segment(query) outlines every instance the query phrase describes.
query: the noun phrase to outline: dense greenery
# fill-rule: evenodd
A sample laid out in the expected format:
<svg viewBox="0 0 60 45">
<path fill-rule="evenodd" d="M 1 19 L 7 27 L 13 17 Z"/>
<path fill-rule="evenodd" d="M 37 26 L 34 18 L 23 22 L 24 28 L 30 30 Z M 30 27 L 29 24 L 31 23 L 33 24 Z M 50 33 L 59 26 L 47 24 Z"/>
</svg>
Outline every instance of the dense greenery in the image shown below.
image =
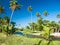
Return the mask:
<svg viewBox="0 0 60 45">
<path fill-rule="evenodd" d="M 36 12 L 36 15 L 38 19 L 37 19 L 37 22 L 34 22 L 32 21 L 34 19 L 32 18 L 32 10 L 34 9 L 32 8 L 31 4 L 30 6 L 28 6 L 28 10 L 30 13 L 31 14 L 31 22 L 29 23 L 29 26 L 27 26 L 24 28 L 19 29 L 19 28 L 15 28 L 15 22 L 11 21 L 12 20 L 12 18 L 14 11 L 16 11 L 17 9 L 20 9 L 22 5 L 21 4 L 18 4 L 18 2 L 16 0 L 12 0 L 10 1 L 10 9 L 12 10 L 11 17 L 6 16 L 5 11 L 2 5 L 0 5 L 0 15 L 4 14 L 3 17 L 2 16 L 0 16 L 0 45 L 59 45 L 60 43 L 59 43 L 60 41 L 56 40 L 55 42 L 54 40 L 51 40 L 50 35 L 51 33 L 54 33 L 54 32 L 60 32 L 60 21 L 56 22 L 54 21 L 44 20 L 40 12 Z M 33 38 L 33 37 L 32 38 L 29 38 L 26 36 L 26 34 L 31 34 L 31 35 L 35 33 L 41 33 L 41 36 L 44 37 L 41 39 L 41 38 L 38 38 L 36 37 L 36 38 Z M 14 32 L 23 32 L 23 34 L 25 34 L 24 36 L 21 36 L 16 34 L 14 34 Z M 44 11 L 43 14 L 45 17 L 48 17 L 49 14 L 47 10 Z M 60 18 L 60 14 L 59 14 L 55 17 Z M 39 35 L 40 36 L 40 35 Z M 44 39 L 43 39 L 44 38 Z M 43 43 L 44 42 L 44 43 Z"/>
<path fill-rule="evenodd" d="M 6 34 L 12 34 L 16 31 L 15 30 L 14 28 L 15 24 L 14 22 L 11 22 L 10 26 L 9 23 L 9 17 L 5 16 L 2 18 L 0 18 L 0 32 L 2 32 Z"/>
</svg>

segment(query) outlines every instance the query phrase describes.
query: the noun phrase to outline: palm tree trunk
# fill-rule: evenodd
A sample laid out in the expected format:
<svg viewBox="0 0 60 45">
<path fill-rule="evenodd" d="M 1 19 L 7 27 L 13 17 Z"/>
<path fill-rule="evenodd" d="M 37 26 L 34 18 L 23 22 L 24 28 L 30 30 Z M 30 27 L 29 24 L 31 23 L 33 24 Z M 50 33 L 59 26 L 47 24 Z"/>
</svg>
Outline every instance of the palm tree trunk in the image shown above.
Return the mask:
<svg viewBox="0 0 60 45">
<path fill-rule="evenodd" d="M 31 24 L 32 22 L 32 12 L 30 12 L 31 16 Z M 32 26 L 31 25 L 31 30 L 33 30 Z"/>
<path fill-rule="evenodd" d="M 11 14 L 10 21 L 9 20 L 9 25 L 10 25 L 12 18 L 14 11 L 14 9 Z"/>
<path fill-rule="evenodd" d="M 31 14 L 31 24 L 32 22 L 32 12 L 30 12 Z"/>
</svg>

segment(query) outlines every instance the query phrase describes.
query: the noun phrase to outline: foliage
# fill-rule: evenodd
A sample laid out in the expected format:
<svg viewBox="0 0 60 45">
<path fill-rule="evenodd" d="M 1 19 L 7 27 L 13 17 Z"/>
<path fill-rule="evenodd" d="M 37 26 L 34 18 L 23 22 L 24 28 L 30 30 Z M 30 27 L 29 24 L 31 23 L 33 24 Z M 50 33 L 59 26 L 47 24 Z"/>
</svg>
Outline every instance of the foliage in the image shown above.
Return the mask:
<svg viewBox="0 0 60 45">
<path fill-rule="evenodd" d="M 0 19 L 2 19 L 0 23 L 0 32 L 6 33 L 7 34 L 11 34 L 15 32 L 14 25 L 15 27 L 15 23 L 11 23 L 9 26 L 9 17 L 5 16 L 2 18 Z"/>
</svg>

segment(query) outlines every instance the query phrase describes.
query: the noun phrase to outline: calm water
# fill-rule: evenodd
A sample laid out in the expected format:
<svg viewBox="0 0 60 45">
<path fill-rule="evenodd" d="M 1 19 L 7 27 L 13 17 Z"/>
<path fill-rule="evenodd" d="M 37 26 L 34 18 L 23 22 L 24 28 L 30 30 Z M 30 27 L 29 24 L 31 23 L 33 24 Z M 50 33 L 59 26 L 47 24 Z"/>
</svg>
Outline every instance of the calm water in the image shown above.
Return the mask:
<svg viewBox="0 0 60 45">
<path fill-rule="evenodd" d="M 21 32 L 15 32 L 14 34 L 20 35 L 21 36 L 25 36 L 29 38 L 34 38 L 36 37 L 30 34 L 25 34 Z"/>
<path fill-rule="evenodd" d="M 21 32 L 16 32 L 13 34 L 17 34 L 23 36 L 26 35 Z"/>
</svg>

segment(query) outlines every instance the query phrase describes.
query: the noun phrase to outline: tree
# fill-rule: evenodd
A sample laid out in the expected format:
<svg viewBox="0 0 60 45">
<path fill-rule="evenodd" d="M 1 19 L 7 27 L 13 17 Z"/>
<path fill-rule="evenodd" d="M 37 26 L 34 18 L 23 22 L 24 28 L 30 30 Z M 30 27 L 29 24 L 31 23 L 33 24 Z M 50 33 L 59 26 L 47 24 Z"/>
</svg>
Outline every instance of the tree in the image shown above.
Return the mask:
<svg viewBox="0 0 60 45">
<path fill-rule="evenodd" d="M 32 6 L 28 6 L 28 10 L 31 14 L 31 23 L 32 21 Z"/>
<path fill-rule="evenodd" d="M 47 20 L 43 20 L 43 25 L 48 26 L 49 26 L 49 21 Z"/>
<path fill-rule="evenodd" d="M 4 23 L 8 25 L 9 23 L 9 19 L 10 21 L 9 17 L 5 16 L 4 15 L 3 21 L 4 19 Z"/>
<path fill-rule="evenodd" d="M 38 12 L 36 12 L 36 16 L 39 17 L 42 15 Z"/>
<path fill-rule="evenodd" d="M 9 23 L 10 25 L 13 14 L 16 9 L 20 9 L 21 7 L 20 3 L 19 5 L 18 2 L 15 0 L 11 0 L 10 3 L 10 7 L 12 11 Z"/>
<path fill-rule="evenodd" d="M 55 27 L 56 25 L 55 21 L 51 21 L 50 24 L 51 27 Z"/>
<path fill-rule="evenodd" d="M 0 19 L 0 25 L 2 21 L 2 20 L 1 16 Z"/>
<path fill-rule="evenodd" d="M 30 29 L 30 27 L 28 26 L 25 27 L 28 29 Z"/>
<path fill-rule="evenodd" d="M 60 18 L 60 14 L 57 14 L 57 18 Z"/>
<path fill-rule="evenodd" d="M 48 14 L 49 13 L 45 10 L 43 14 L 45 15 L 43 16 L 47 16 Z"/>
<path fill-rule="evenodd" d="M 3 27 L 2 20 L 3 22 L 2 17 L 0 17 L 0 28 L 2 29 L 0 29 L 2 33 Z M 0 14 L 3 14 L 4 13 L 4 9 L 2 5 L 1 4 L 0 2 Z"/>
<path fill-rule="evenodd" d="M 60 21 L 58 21 L 58 30 L 60 33 Z"/>
<path fill-rule="evenodd" d="M 0 32 L 2 32 L 2 26 L 1 21 L 2 23 L 2 18 L 0 18 Z"/>
<path fill-rule="evenodd" d="M 58 26 L 56 22 L 55 21 L 51 21 L 49 24 L 50 29 L 52 30 L 53 28 L 53 32 L 57 32 L 58 31 L 57 28 Z"/>
<path fill-rule="evenodd" d="M 44 30 L 43 29 L 43 25 L 42 27 L 43 23 L 42 17 L 40 17 L 37 22 L 39 32 L 40 31 Z"/>
<path fill-rule="evenodd" d="M 2 19 L 2 30 L 3 34 L 5 31 L 7 34 L 8 30 L 9 18 L 6 16 L 5 15 Z"/>
<path fill-rule="evenodd" d="M 38 30 L 37 29 L 37 24 L 33 22 L 29 24 L 31 29 L 34 31 Z"/>
<path fill-rule="evenodd" d="M 0 5 L 0 14 L 4 13 L 4 9 L 3 6 Z"/>
</svg>

